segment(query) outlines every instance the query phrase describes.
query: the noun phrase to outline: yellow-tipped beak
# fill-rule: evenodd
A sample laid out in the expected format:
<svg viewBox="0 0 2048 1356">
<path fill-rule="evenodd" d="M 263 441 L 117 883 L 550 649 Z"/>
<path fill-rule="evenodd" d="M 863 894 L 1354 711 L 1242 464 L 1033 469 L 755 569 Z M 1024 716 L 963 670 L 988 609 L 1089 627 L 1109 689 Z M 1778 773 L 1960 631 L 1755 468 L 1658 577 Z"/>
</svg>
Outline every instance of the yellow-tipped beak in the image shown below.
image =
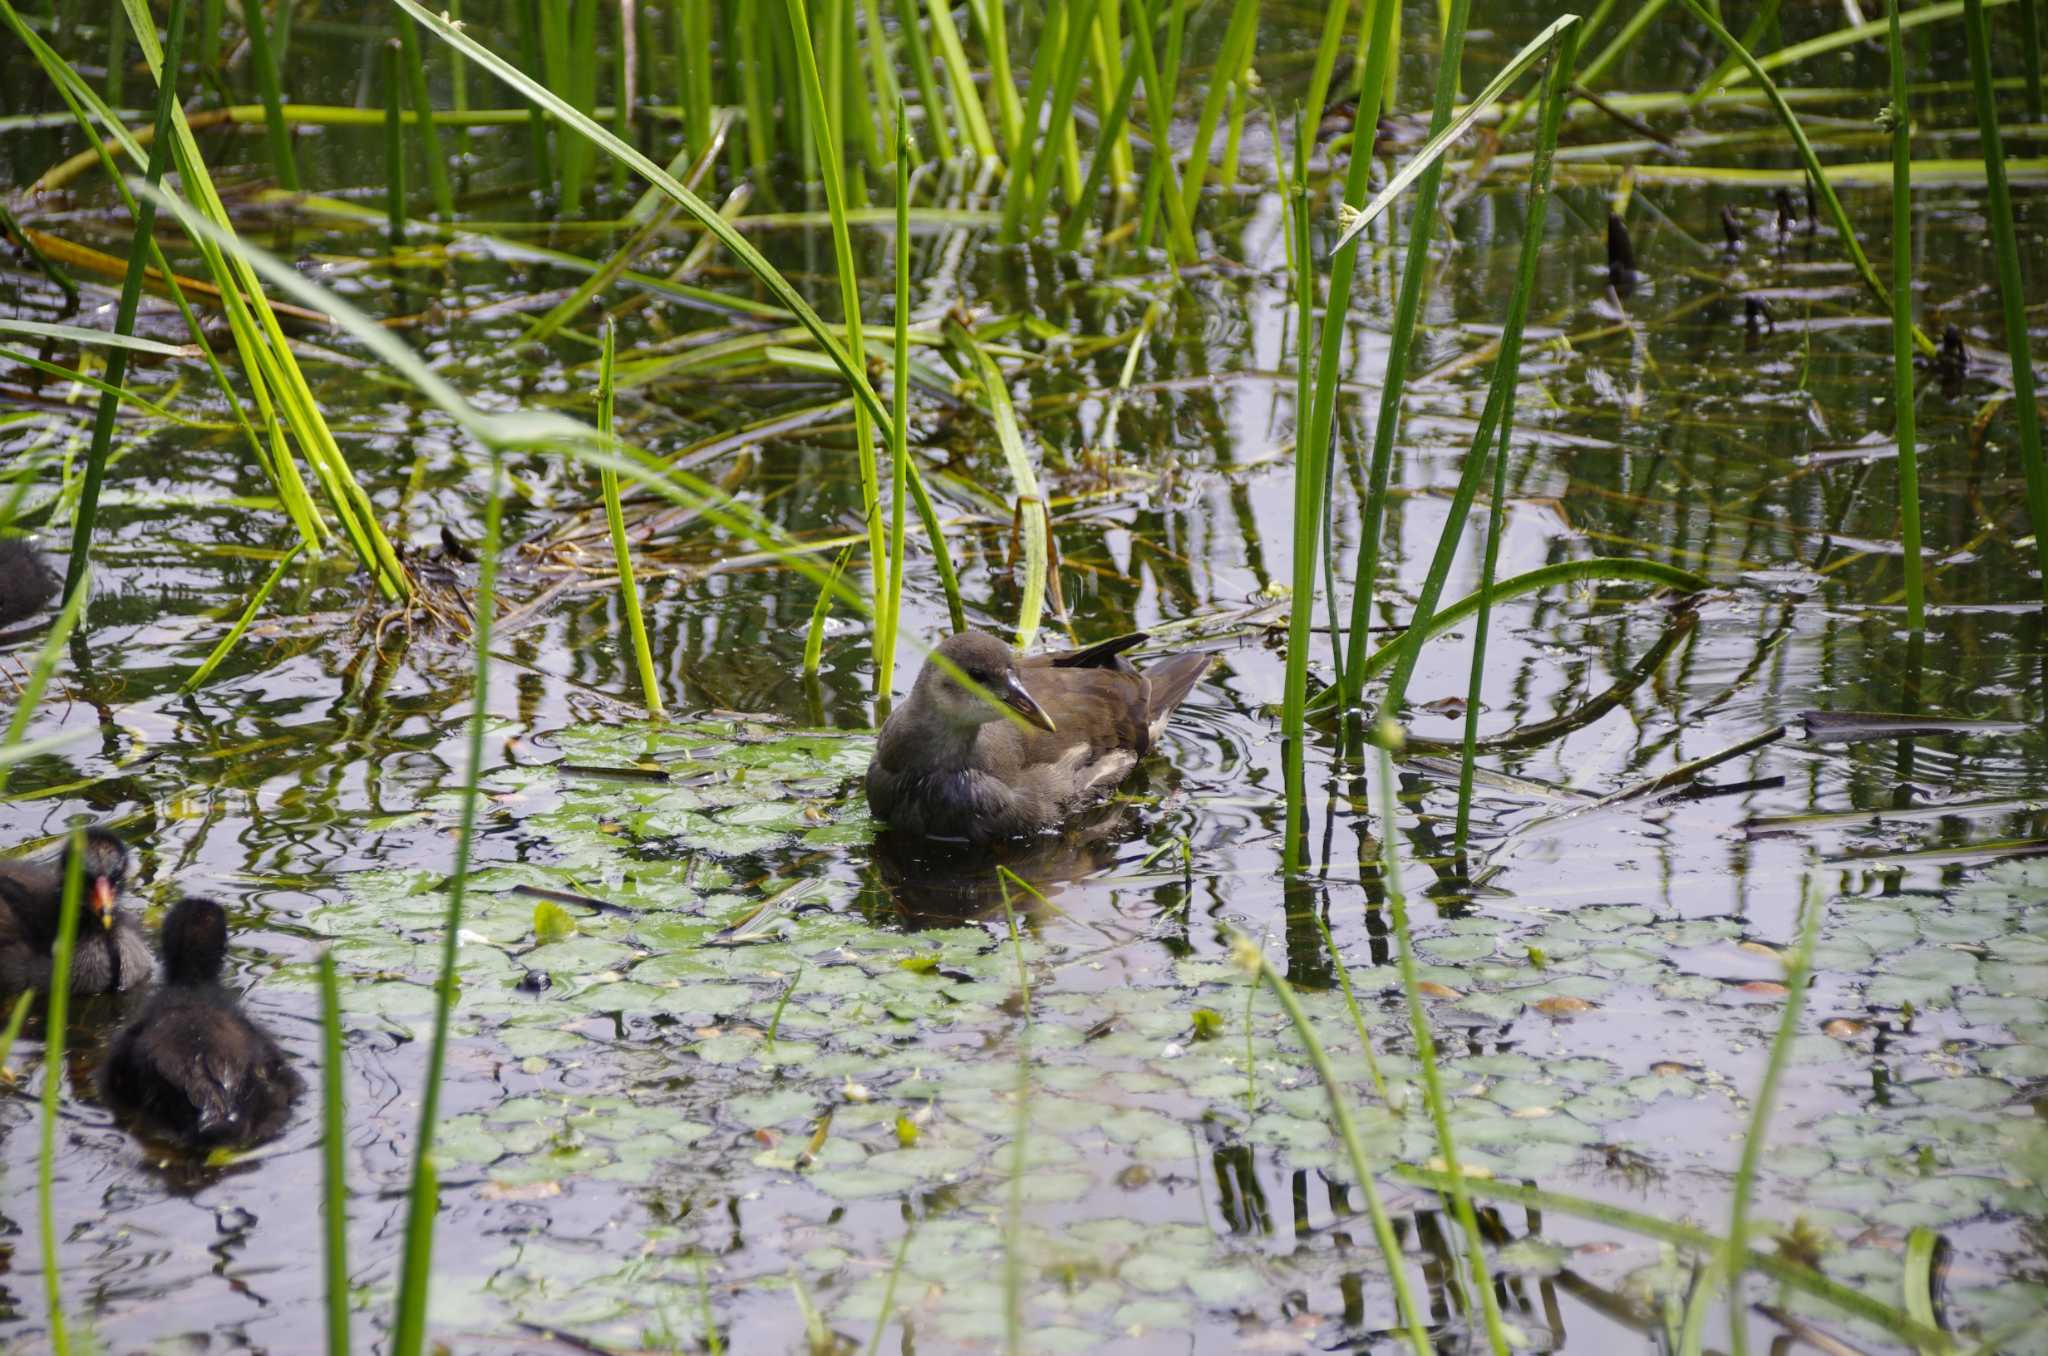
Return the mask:
<svg viewBox="0 0 2048 1356">
<path fill-rule="evenodd" d="M 1023 685 L 1015 674 L 1008 677 L 1003 694 L 1004 702 L 1036 727 L 1049 733 L 1056 733 L 1056 726 L 1053 720 Z"/>
<path fill-rule="evenodd" d="M 89 902 L 89 907 L 104 929 L 111 929 L 115 921 L 115 897 L 113 885 L 103 877 L 93 880 Z"/>
</svg>

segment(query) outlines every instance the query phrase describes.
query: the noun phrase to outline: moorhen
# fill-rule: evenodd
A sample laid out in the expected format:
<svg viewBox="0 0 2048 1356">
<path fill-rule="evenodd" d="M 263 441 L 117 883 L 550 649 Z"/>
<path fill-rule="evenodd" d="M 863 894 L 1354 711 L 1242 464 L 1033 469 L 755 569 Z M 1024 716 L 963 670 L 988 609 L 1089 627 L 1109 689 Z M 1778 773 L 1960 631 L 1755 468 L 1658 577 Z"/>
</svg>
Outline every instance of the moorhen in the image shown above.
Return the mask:
<svg viewBox="0 0 2048 1356">
<path fill-rule="evenodd" d="M 10 626 L 31 616 L 45 606 L 57 593 L 60 582 L 29 541 L 19 538 L 0 538 L 0 627 Z"/>
<path fill-rule="evenodd" d="M 166 982 L 147 1002 L 138 1017 L 116 1035 L 101 1074 L 101 1093 L 107 1105 L 154 1135 L 193 1147 L 245 1147 L 271 1137 L 281 1128 L 305 1083 L 276 1042 L 242 1012 L 237 997 L 219 982 L 227 949 L 226 914 L 219 904 L 203 898 L 185 898 L 171 909 L 160 930 Z"/>
<path fill-rule="evenodd" d="M 907 700 L 886 720 L 865 778 L 869 807 L 896 837 L 983 846 L 1052 829 L 1079 807 L 1111 791 L 1160 738 L 1168 718 L 1209 666 L 1208 654 L 1173 655 L 1139 671 L 1121 655 L 1147 638 L 1142 632 L 1121 636 L 1081 650 L 1024 657 L 988 634 L 970 631 L 947 638 L 934 650 L 1031 725 L 1024 729 L 1002 709 L 959 683 L 928 657 Z"/>
<path fill-rule="evenodd" d="M 85 831 L 82 870 L 82 902 L 86 911 L 77 928 L 71 966 L 71 993 L 108 993 L 143 983 L 154 969 L 154 960 L 137 920 L 119 906 L 119 896 L 126 881 L 127 849 L 122 839 L 110 831 L 94 827 Z M 48 989 L 71 850 L 69 843 L 56 857 L 42 861 L 0 861 L 0 993 Z"/>
</svg>

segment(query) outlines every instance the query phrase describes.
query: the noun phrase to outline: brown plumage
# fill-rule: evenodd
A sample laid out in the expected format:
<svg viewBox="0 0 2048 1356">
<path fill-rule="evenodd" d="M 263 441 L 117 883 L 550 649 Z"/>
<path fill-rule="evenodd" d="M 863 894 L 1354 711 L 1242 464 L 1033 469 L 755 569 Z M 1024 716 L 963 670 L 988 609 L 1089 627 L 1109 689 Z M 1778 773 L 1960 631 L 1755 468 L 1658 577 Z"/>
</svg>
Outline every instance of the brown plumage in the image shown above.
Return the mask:
<svg viewBox="0 0 2048 1356">
<path fill-rule="evenodd" d="M 280 1131 L 305 1084 L 275 1041 L 243 1013 L 236 996 L 219 982 L 228 943 L 224 909 L 211 900 L 186 898 L 171 909 L 161 928 L 166 981 L 135 1019 L 116 1036 L 101 1074 L 101 1094 L 108 1105 L 152 1134 L 194 1147 L 248 1146 Z"/>
<path fill-rule="evenodd" d="M 1024 657 L 993 636 L 970 631 L 946 639 L 935 651 L 1035 728 L 1022 728 L 1005 711 L 957 682 L 934 660 L 928 658 L 908 698 L 885 722 L 865 780 L 870 808 L 897 836 L 981 846 L 1052 829 L 1074 811 L 1110 792 L 1161 737 L 1168 718 L 1209 666 L 1207 654 L 1174 655 L 1139 671 L 1121 655 L 1147 638 L 1142 633 L 1119 637 L 1081 650 Z"/>
<path fill-rule="evenodd" d="M 127 849 L 121 838 L 109 831 L 95 828 L 86 831 L 81 883 L 83 911 L 76 926 L 70 985 L 72 993 L 101 993 L 132 987 L 148 980 L 155 961 L 135 917 L 120 907 L 119 898 L 126 881 Z M 0 993 L 49 989 L 53 950 L 57 938 L 70 849 L 68 845 L 54 859 L 0 862 Z"/>
</svg>

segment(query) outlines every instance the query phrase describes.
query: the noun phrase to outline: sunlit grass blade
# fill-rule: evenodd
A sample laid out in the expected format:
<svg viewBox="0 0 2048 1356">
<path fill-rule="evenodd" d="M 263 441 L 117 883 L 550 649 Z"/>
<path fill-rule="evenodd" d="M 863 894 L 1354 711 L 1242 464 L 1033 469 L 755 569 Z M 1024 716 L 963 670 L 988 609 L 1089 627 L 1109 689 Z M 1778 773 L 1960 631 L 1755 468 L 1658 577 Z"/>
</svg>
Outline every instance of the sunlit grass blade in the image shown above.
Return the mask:
<svg viewBox="0 0 2048 1356">
<path fill-rule="evenodd" d="M 1375 1183 L 1372 1166 L 1343 1092 L 1343 1086 L 1292 987 L 1274 968 L 1254 941 L 1240 933 L 1233 933 L 1232 955 L 1239 965 L 1265 984 L 1282 1006 L 1323 1087 L 1339 1142 L 1343 1146 L 1353 1175 L 1366 1202 L 1371 1225 L 1396 1298 L 1403 1333 L 1416 1356 L 1431 1356 L 1434 1351 L 1409 1285 L 1403 1255 Z"/>
<path fill-rule="evenodd" d="M 868 381 L 863 364 L 856 361 L 810 305 L 768 260 L 719 213 L 651 160 L 511 64 L 445 22 L 415 0 L 393 0 L 427 30 L 521 95 L 539 105 L 565 127 L 625 162 L 630 168 L 678 202 L 686 213 L 719 240 L 806 329 L 849 382 L 855 396 L 880 425 L 887 423 L 888 413 Z"/>
<path fill-rule="evenodd" d="M 1201 194 L 1209 169 L 1213 137 L 1227 96 L 1235 81 L 1237 73 L 1249 59 L 1255 39 L 1259 7 L 1258 0 L 1236 0 L 1199 112 L 1182 191 L 1184 208 L 1191 219 L 1199 206 Z M 1177 13 L 1182 7 L 1176 3 L 1173 7 Z"/>
<path fill-rule="evenodd" d="M 1431 158 L 1420 175 L 1410 208 L 1412 219 L 1387 346 L 1354 574 L 1343 684 L 1338 690 L 1345 711 L 1358 705 L 1365 676 L 1364 652 L 1379 569 L 1386 498 L 1408 367 L 1436 223 L 1436 202 L 1442 174 L 1442 159 Z M 1457 90 L 1468 5 L 1467 0 L 1454 0 L 1445 30 L 1432 111 L 1432 137 L 1437 137 L 1449 126 Z M 1395 14 L 1381 18 L 1374 47 L 1383 53 L 1391 45 Z M 1373 125 L 1360 118 L 1360 137 L 1371 138 Z M 1365 79 L 1370 86 L 1375 80 L 1370 69 Z M 1396 0 L 1375 0 L 1385 7 Z"/>
<path fill-rule="evenodd" d="M 1373 222 L 1418 179 L 1433 170 L 1439 170 L 1442 157 L 1523 73 L 1544 56 L 1560 33 L 1578 22 L 1576 14 L 1564 14 L 1553 21 L 1513 57 L 1485 88 L 1389 178 L 1384 187 L 1363 210 L 1348 216 L 1335 247 L 1341 248 Z M 1370 155 L 1369 140 L 1363 149 Z M 1360 134 L 1369 137 L 1369 128 Z"/>
<path fill-rule="evenodd" d="M 1137 64 L 1143 84 L 1153 144 L 1152 174 L 1156 176 L 1156 190 L 1164 195 L 1168 225 L 1169 252 L 1177 262 L 1191 263 L 1198 257 L 1191 225 L 1180 189 L 1171 140 L 1172 91 L 1161 76 L 1152 41 L 1150 16 L 1145 0 L 1129 0 L 1131 12 L 1132 58 Z"/>
<path fill-rule="evenodd" d="M 181 687 L 181 691 L 189 694 L 205 684 L 221 663 L 239 642 L 274 589 L 305 549 L 305 544 L 301 541 L 286 551 L 246 605 L 234 625 Z"/>
<path fill-rule="evenodd" d="M 1892 308 L 1894 432 L 1898 451 L 1904 575 L 1909 628 L 1918 632 L 1925 624 L 1921 515 L 1919 497 L 1912 331 L 1912 293 L 1913 275 L 1911 173 L 1911 121 L 1898 0 L 1887 0 L 1893 157 L 1892 222 L 1893 275 Z"/>
<path fill-rule="evenodd" d="M 348 1356 L 351 1343 L 350 1329 L 347 1218 L 345 1094 L 341 1020 L 336 972 L 331 949 L 324 949 L 318 959 L 322 1023 L 322 1133 L 325 1294 L 327 1356 Z"/>
<path fill-rule="evenodd" d="M 63 883 L 58 930 L 52 946 L 50 980 L 46 1006 L 37 1187 L 37 1204 L 49 1344 L 56 1356 L 69 1356 L 71 1346 L 64 1312 L 53 1189 L 58 1117 L 65 1078 L 71 971 L 84 888 L 84 836 L 82 827 L 73 827 Z"/>
<path fill-rule="evenodd" d="M 1986 174 L 1986 208 L 1993 240 L 2007 349 L 2012 371 L 2012 408 L 2017 426 L 2032 526 L 2038 575 L 2044 598 L 2048 598 L 2048 466 L 2044 466 L 2042 436 L 2030 347 L 2031 340 L 2012 198 L 2008 183 L 1993 88 L 1990 38 L 1982 0 L 1965 0 L 1965 20 L 1975 105 Z"/>
<path fill-rule="evenodd" d="M 804 19 L 804 0 L 785 0 L 811 120 L 822 130 L 821 163 L 832 226 L 832 235 L 848 352 L 863 361 L 866 351 L 860 313 L 859 276 L 852 250 L 843 167 L 843 143 L 833 111 L 828 105 Z M 885 629 L 891 622 L 886 609 L 873 606 L 876 595 L 888 585 L 888 547 L 880 499 L 878 459 L 875 444 L 875 426 L 889 427 L 894 423 L 887 413 L 857 402 L 855 413 L 855 433 L 862 511 L 869 549 L 870 605 Z M 883 643 L 893 643 L 892 637 L 883 635 Z"/>
<path fill-rule="evenodd" d="M 101 393 L 73 524 L 65 590 L 76 589 L 87 566 L 97 519 L 97 512 L 119 401 L 112 392 Z M 154 134 L 145 176 L 152 185 L 161 182 L 170 138 L 169 131 L 177 97 L 175 74 L 183 48 L 187 6 L 183 0 L 171 0 L 167 31 L 168 70 L 174 74 L 159 87 Z M 153 203 L 145 201 L 138 205 L 125 276 L 117 306 L 114 333 L 125 338 L 133 333 L 156 213 Z M 125 381 L 129 350 L 118 346 L 108 356 L 105 381 L 109 387 L 120 388 Z"/>
<path fill-rule="evenodd" d="M 936 157 L 943 162 L 955 158 L 956 151 L 946 107 L 942 101 L 932 69 L 932 63 L 919 17 L 917 0 L 897 0 L 898 32 L 904 44 L 905 56 L 917 85 L 924 123 L 931 138 Z"/>
<path fill-rule="evenodd" d="M 889 438 L 891 461 L 887 584 L 883 592 L 876 655 L 876 694 L 885 703 L 892 697 L 905 568 L 905 515 L 910 469 L 908 449 L 909 333 L 910 282 L 909 181 L 911 146 L 905 111 L 899 102 L 895 122 L 897 136 L 895 188 L 896 214 L 894 237 L 894 289 Z M 943 541 L 937 543 L 943 557 Z"/>
<path fill-rule="evenodd" d="M 32 990 L 21 993 L 15 1001 L 4 1026 L 0 1028 L 0 1069 L 6 1069 L 8 1058 L 24 1024 L 36 994 Z"/>
<path fill-rule="evenodd" d="M 854 544 L 850 543 L 836 555 L 828 582 L 820 589 L 809 620 L 802 660 L 802 672 L 808 680 L 820 672 L 825 634 L 834 593 L 841 588 L 843 576 L 854 550 Z M 886 696 L 888 688 L 878 686 L 878 695 Z"/>
<path fill-rule="evenodd" d="M 1381 872 L 1396 942 L 1396 961 L 1408 1012 L 1426 1104 L 1436 1136 L 1437 1151 L 1444 1163 L 1454 1213 L 1467 1239 L 1467 1259 L 1475 1289 L 1479 1292 L 1489 1345 L 1495 1356 L 1507 1356 L 1509 1348 L 1485 1255 L 1485 1241 L 1475 1215 L 1450 1124 L 1449 1103 L 1442 1085 L 1431 1026 L 1420 989 L 1398 859 L 1397 795 L 1389 746 L 1399 744 L 1399 729 L 1383 718 L 1381 725 L 1378 784 L 1381 825 Z M 1569 70 L 1569 62 L 1560 63 L 1560 78 Z"/>
<path fill-rule="evenodd" d="M 601 471 L 601 490 L 619 578 L 620 605 L 626 619 L 632 650 L 641 683 L 644 701 L 650 720 L 664 720 L 665 711 L 640 601 L 622 507 L 618 474 L 609 468 Z M 606 438 L 613 437 L 616 394 L 615 364 L 616 325 L 607 319 L 603 327 L 597 429 Z"/>
<path fill-rule="evenodd" d="M 443 920 L 433 1026 L 420 1086 L 420 1115 L 413 1145 L 413 1173 L 408 1198 L 404 1251 L 393 1321 L 391 1350 L 395 1356 L 420 1356 L 425 1348 L 427 1309 L 431 1287 L 433 1237 L 439 1201 L 433 1153 L 451 1016 L 456 1001 L 458 944 L 470 864 L 475 843 L 490 693 L 491 638 L 496 606 L 495 591 L 501 545 L 502 499 L 500 458 L 494 451 L 490 457 L 479 568 L 474 600 L 472 707 L 466 735 L 465 775 L 461 786 L 458 836 L 448 879 L 448 901 Z"/>
<path fill-rule="evenodd" d="M 949 323 L 948 333 L 970 358 L 988 403 L 1001 450 L 1016 493 L 1015 507 L 1020 526 L 1025 566 L 1014 644 L 1020 649 L 1028 648 L 1039 627 L 1047 589 L 1049 518 L 1031 459 L 1025 448 L 1006 380 L 995 361 L 964 327 Z"/>
<path fill-rule="evenodd" d="M 970 150 L 983 161 L 993 161 L 997 155 L 994 140 L 948 0 L 925 0 L 931 32 L 960 122 L 960 130 Z M 930 110 L 934 121 L 943 116 L 940 110 Z"/>
</svg>

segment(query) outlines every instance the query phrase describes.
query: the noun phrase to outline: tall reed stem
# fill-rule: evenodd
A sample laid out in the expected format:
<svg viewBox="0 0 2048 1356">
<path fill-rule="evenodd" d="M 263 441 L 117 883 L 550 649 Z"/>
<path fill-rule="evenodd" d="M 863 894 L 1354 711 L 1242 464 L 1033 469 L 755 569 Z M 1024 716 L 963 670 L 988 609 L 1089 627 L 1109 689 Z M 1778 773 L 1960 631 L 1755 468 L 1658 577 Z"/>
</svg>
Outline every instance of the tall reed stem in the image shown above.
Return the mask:
<svg viewBox="0 0 2048 1356">
<path fill-rule="evenodd" d="M 243 10 L 251 64 L 256 71 L 265 118 L 266 136 L 280 186 L 289 191 L 298 192 L 300 185 L 291 145 L 289 128 L 283 116 L 280 75 L 268 25 L 259 0 L 245 0 Z M 175 84 L 175 69 L 166 66 L 160 84 Z M 277 0 L 283 6 L 292 0 Z"/>
<path fill-rule="evenodd" d="M 664 720 L 665 711 L 641 605 L 622 508 L 619 478 L 616 471 L 608 467 L 601 469 L 601 489 L 620 582 L 620 597 L 649 719 Z M 616 391 L 615 363 L 616 349 L 616 324 L 607 317 L 602 334 L 601 365 L 597 425 L 599 433 L 610 439 L 614 434 Z"/>
<path fill-rule="evenodd" d="M 327 1356 L 347 1356 L 351 1346 L 347 1222 L 345 1093 L 340 1009 L 335 965 L 331 950 L 323 950 L 318 963 L 322 1013 L 323 1090 L 322 1109 L 322 1137 L 325 1243 Z"/>
<path fill-rule="evenodd" d="M 475 596 L 473 702 L 467 737 L 466 773 L 461 792 L 458 838 L 449 881 L 449 901 L 444 919 L 434 1021 L 420 1093 L 421 1103 L 391 1350 L 395 1356 L 419 1356 L 424 1351 L 438 1190 L 433 1154 L 450 1021 L 456 997 L 458 945 L 469 867 L 475 842 L 486 727 L 489 719 L 490 644 L 496 604 L 495 591 L 501 542 L 502 502 L 500 456 L 494 449 L 491 455 L 479 573 Z"/>
<path fill-rule="evenodd" d="M 2013 209 L 1998 124 L 1988 32 L 1982 0 L 1964 0 L 1969 59 L 1986 176 L 1987 206 L 1994 243 L 2007 347 L 2012 367 L 2013 389 L 2012 405 L 2017 424 L 2035 543 L 2036 563 L 2044 599 L 2048 599 L 2048 468 L 2044 468 L 2042 435 L 2029 342 L 2030 338 Z"/>
<path fill-rule="evenodd" d="M 105 371 L 106 387 L 96 409 L 94 426 L 75 514 L 65 585 L 67 595 L 79 587 L 88 562 L 100 495 L 128 361 L 128 350 L 116 345 L 109 354 Z M 161 182 L 171 143 L 172 115 L 177 103 L 177 75 L 183 47 L 186 13 L 185 0 L 171 0 L 164 53 L 163 78 L 158 91 L 154 132 L 147 163 L 146 180 L 153 187 Z M 135 221 L 127 267 L 117 307 L 115 334 L 125 337 L 133 334 L 156 215 L 155 203 L 146 196 L 134 203 Z"/>
<path fill-rule="evenodd" d="M 1893 169 L 1892 216 L 1893 278 L 1892 282 L 1895 439 L 1898 447 L 1906 603 L 1910 630 L 1921 631 L 1925 622 L 1921 516 L 1917 460 L 1912 305 L 1913 265 L 1911 191 L 1911 132 L 1904 53 L 1897 0 L 1887 0 L 1889 56 L 1890 60 Z"/>
<path fill-rule="evenodd" d="M 37 1189 L 40 1239 L 50 1345 L 56 1356 L 69 1356 L 71 1348 L 64 1313 L 53 1191 L 56 1131 L 65 1073 L 65 1057 L 72 964 L 84 884 L 85 843 L 83 829 L 75 826 L 70 836 L 60 909 L 58 933 L 53 944 L 47 1005 Z"/>
</svg>

